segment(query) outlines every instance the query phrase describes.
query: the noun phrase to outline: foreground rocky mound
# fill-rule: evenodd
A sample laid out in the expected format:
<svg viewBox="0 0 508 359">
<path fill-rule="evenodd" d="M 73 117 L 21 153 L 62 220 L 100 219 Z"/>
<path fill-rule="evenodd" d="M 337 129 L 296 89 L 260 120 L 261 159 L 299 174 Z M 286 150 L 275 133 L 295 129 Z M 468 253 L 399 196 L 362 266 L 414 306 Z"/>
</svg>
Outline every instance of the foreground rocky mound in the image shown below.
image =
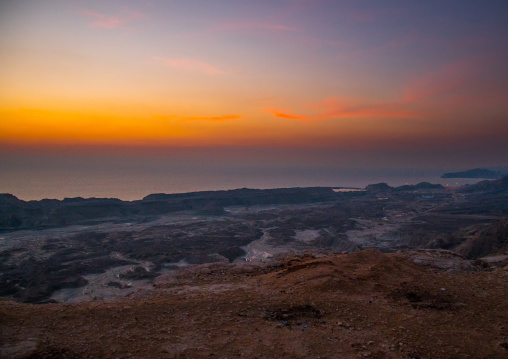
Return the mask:
<svg viewBox="0 0 508 359">
<path fill-rule="evenodd" d="M 452 252 L 435 250 L 386 254 L 371 250 L 348 254 L 322 257 L 298 256 L 262 265 L 217 263 L 185 267 L 170 275 L 158 277 L 152 290 L 140 291 L 129 297 L 114 301 L 71 304 L 60 303 L 37 305 L 0 301 L 0 357 L 16 358 L 224 358 L 229 357 L 272 358 L 505 358 L 508 354 L 508 267 L 482 268 Z"/>
</svg>

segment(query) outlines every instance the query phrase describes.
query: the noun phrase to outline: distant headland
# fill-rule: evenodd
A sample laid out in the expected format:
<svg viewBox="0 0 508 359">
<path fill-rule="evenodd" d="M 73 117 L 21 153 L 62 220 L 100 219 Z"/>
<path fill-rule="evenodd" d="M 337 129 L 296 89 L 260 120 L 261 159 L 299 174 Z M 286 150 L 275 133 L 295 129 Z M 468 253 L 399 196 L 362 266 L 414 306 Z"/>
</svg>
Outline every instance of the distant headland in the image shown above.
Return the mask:
<svg viewBox="0 0 508 359">
<path fill-rule="evenodd" d="M 493 179 L 498 179 L 503 177 L 503 173 L 499 171 L 496 171 L 488 169 L 481 168 L 472 169 L 460 172 L 456 172 L 444 173 L 440 178 L 472 178 Z"/>
</svg>

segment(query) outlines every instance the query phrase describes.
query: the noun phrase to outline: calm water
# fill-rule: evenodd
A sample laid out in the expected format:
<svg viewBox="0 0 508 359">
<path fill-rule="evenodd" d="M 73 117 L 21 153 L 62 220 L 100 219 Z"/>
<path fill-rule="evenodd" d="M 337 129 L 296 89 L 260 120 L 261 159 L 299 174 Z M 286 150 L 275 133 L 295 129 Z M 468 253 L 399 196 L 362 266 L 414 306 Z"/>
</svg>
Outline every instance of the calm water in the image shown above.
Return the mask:
<svg viewBox="0 0 508 359">
<path fill-rule="evenodd" d="M 0 193 L 11 193 L 24 200 L 51 198 L 62 199 L 66 197 L 98 197 L 119 198 L 125 200 L 133 200 L 140 199 L 151 193 L 176 193 L 209 190 L 221 190 L 241 188 L 273 188 L 319 186 L 350 187 L 362 187 L 374 183 L 385 182 L 392 186 L 398 186 L 406 184 L 414 184 L 424 181 L 452 186 L 457 184 L 476 183 L 476 179 L 451 180 L 438 178 L 444 170 L 372 169 L 262 167 L 237 166 L 221 167 L 200 165 L 173 165 L 150 163 L 133 167 L 109 165 L 80 165 L 56 167 L 33 164 L 29 166 L 12 166 L 0 172 Z"/>
</svg>

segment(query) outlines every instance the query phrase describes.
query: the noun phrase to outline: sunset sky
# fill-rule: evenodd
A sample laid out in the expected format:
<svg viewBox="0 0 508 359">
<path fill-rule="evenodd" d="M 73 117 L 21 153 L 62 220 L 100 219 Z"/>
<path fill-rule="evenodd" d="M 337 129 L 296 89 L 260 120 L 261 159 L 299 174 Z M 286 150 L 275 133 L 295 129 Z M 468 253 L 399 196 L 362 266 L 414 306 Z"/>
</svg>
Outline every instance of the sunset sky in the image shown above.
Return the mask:
<svg viewBox="0 0 508 359">
<path fill-rule="evenodd" d="M 465 0 L 414 1 L 264 0 L 141 1 L 99 0 L 14 0 L 0 2 L 0 149 L 3 161 L 13 161 L 43 152 L 103 155 L 140 154 L 153 158 L 174 157 L 260 163 L 323 165 L 473 167 L 507 165 L 508 148 L 508 0 L 469 1 Z"/>
</svg>

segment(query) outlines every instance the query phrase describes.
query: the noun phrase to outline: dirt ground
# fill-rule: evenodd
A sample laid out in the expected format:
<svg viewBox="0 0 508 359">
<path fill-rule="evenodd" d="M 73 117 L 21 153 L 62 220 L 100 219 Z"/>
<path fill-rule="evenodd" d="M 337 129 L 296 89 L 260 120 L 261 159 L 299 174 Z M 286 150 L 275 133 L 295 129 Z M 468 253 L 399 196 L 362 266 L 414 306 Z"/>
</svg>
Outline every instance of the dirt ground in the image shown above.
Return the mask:
<svg viewBox="0 0 508 359">
<path fill-rule="evenodd" d="M 59 303 L 38 305 L 17 303 L 5 300 L 0 302 L 0 358 L 328 358 L 508 358 L 508 268 L 479 268 L 457 256 L 438 251 L 420 253 L 412 252 L 385 254 L 372 250 L 352 253 L 318 258 L 308 256 L 287 258 L 275 264 L 236 264 L 218 263 L 182 268 L 170 276 L 157 279 L 154 289 L 137 292 L 125 298 L 107 302 Z"/>
</svg>

